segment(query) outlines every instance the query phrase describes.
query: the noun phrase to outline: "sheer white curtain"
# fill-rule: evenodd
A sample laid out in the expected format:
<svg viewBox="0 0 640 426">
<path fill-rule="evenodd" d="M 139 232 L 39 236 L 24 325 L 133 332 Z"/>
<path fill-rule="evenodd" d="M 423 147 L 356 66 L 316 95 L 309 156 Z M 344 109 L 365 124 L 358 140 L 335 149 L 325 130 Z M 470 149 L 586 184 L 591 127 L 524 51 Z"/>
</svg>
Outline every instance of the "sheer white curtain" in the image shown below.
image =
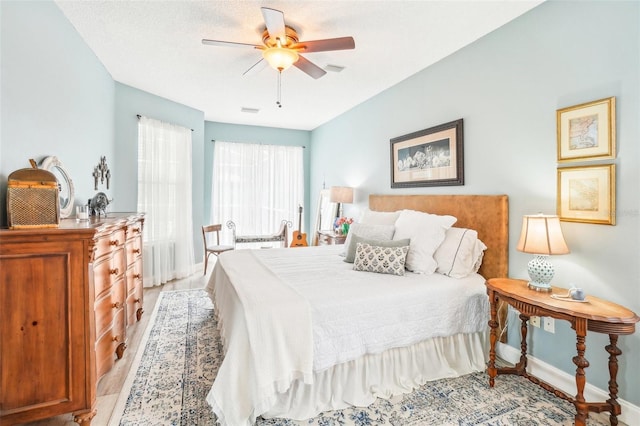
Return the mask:
<svg viewBox="0 0 640 426">
<path fill-rule="evenodd" d="M 192 133 L 190 129 L 141 116 L 138 125 L 138 195 L 137 210 L 145 213 L 143 257 L 145 286 L 154 286 L 191 275 L 195 270 L 193 239 L 192 200 Z"/>
<path fill-rule="evenodd" d="M 282 220 L 290 220 L 296 230 L 298 222 L 298 207 L 304 203 L 303 147 L 268 145 L 214 141 L 213 180 L 211 201 L 211 223 L 220 223 L 224 226 L 229 219 L 236 223 L 238 235 L 261 235 L 275 233 L 279 228 Z M 230 243 L 231 236 L 230 232 L 223 232 L 224 243 Z"/>
</svg>

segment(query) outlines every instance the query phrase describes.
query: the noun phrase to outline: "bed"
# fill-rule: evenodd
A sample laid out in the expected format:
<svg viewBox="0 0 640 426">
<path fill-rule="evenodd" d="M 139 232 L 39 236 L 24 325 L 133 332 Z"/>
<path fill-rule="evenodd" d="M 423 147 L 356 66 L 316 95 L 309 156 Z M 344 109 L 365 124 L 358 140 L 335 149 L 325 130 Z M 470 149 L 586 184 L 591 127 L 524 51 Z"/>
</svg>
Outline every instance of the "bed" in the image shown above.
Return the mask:
<svg viewBox="0 0 640 426">
<path fill-rule="evenodd" d="M 479 271 L 457 279 L 441 274 L 407 273 L 401 276 L 353 270 L 362 266 L 363 249 L 381 249 L 358 243 L 355 264 L 346 263 L 341 255 L 348 247 L 328 246 L 288 249 L 238 250 L 221 255 L 206 288 L 214 304 L 225 352 L 225 356 L 207 398 L 221 425 L 252 425 L 258 416 L 306 419 L 324 411 L 344 408 L 350 405 L 367 406 L 377 397 L 386 398 L 411 391 L 427 381 L 458 376 L 486 369 L 489 308 L 484 279 L 508 276 L 508 201 L 506 195 L 370 195 L 368 208 L 379 217 L 385 216 L 383 212 L 426 212 L 439 219 L 454 215 L 456 228 L 477 230 L 477 238 L 486 245 Z M 406 254 L 408 246 L 400 240 L 402 247 L 386 250 Z"/>
</svg>

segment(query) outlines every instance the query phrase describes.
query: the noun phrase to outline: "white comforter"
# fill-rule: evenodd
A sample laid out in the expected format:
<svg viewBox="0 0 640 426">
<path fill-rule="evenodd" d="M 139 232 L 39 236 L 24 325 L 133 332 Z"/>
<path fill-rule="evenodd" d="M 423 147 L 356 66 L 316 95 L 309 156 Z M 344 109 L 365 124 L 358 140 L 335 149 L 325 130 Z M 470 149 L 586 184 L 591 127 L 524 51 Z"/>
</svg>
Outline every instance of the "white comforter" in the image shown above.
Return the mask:
<svg viewBox="0 0 640 426">
<path fill-rule="evenodd" d="M 408 274 L 402 277 L 356 271 L 337 254 L 344 249 L 338 245 L 307 248 L 233 251 L 221 255 L 207 287 L 217 310 L 227 353 L 207 399 L 223 424 L 252 424 L 255 418 L 269 408 L 277 393 L 285 391 L 296 378 L 310 384 L 312 373 L 372 353 L 379 353 L 390 348 L 408 346 L 429 338 L 482 331 L 486 329 L 489 309 L 483 277 L 476 275 L 460 280 L 437 274 L 430 275 Z"/>
</svg>

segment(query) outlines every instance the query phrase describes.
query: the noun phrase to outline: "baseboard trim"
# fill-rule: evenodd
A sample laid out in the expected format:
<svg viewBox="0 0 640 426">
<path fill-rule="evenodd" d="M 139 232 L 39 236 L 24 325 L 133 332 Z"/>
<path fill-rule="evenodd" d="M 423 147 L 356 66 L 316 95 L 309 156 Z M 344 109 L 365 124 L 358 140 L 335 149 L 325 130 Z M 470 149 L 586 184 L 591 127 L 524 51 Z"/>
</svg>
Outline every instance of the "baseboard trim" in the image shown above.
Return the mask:
<svg viewBox="0 0 640 426">
<path fill-rule="evenodd" d="M 570 395 L 575 395 L 576 391 L 575 382 L 575 376 L 569 374 L 551 365 L 532 356 L 527 356 L 527 371 L 531 374 Z M 618 401 L 622 408 L 622 414 L 618 416 L 618 420 L 628 425 L 633 424 L 631 420 L 640 418 L 640 407 L 618 397 Z M 496 349 L 497 356 L 510 363 L 514 364 L 518 362 L 520 358 L 520 351 L 513 347 L 503 343 L 498 342 Z M 586 401 L 606 401 L 609 397 L 609 393 L 587 382 L 584 393 Z M 608 413 L 590 413 L 589 416 L 598 416 L 606 420 L 609 416 Z"/>
</svg>

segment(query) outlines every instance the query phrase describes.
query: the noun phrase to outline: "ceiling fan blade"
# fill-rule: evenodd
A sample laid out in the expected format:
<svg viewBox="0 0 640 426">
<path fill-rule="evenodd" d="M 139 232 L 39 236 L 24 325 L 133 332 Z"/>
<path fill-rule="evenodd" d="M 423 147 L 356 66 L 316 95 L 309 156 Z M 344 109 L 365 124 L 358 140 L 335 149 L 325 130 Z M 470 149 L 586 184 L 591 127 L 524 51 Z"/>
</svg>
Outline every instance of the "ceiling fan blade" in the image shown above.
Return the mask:
<svg viewBox="0 0 640 426">
<path fill-rule="evenodd" d="M 300 55 L 299 54 L 299 58 L 293 65 L 302 71 L 309 75 L 315 79 L 319 78 L 326 74 L 326 71 L 321 68 Z"/>
<path fill-rule="evenodd" d="M 267 62 L 262 57 L 261 59 L 250 67 L 242 74 L 243 76 L 248 75 L 256 74 L 267 66 Z"/>
<path fill-rule="evenodd" d="M 263 46 L 253 44 L 245 43 L 234 42 L 222 41 L 216 40 L 202 39 L 202 44 L 226 47 L 249 47 L 253 48 L 258 49 L 262 48 Z"/>
<path fill-rule="evenodd" d="M 341 37 L 339 38 L 326 39 L 320 40 L 299 42 L 294 46 L 292 48 L 301 50 L 306 53 L 313 52 L 318 52 L 340 50 L 347 50 L 355 48 L 355 42 L 353 37 Z"/>
<path fill-rule="evenodd" d="M 280 39 L 284 45 L 286 43 L 286 34 L 284 16 L 283 12 L 278 10 L 262 7 L 261 9 L 267 30 L 270 36 L 273 40 Z"/>
</svg>

